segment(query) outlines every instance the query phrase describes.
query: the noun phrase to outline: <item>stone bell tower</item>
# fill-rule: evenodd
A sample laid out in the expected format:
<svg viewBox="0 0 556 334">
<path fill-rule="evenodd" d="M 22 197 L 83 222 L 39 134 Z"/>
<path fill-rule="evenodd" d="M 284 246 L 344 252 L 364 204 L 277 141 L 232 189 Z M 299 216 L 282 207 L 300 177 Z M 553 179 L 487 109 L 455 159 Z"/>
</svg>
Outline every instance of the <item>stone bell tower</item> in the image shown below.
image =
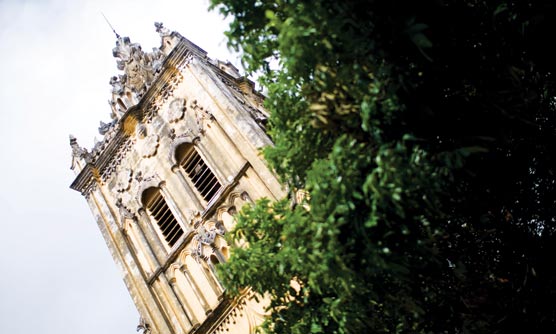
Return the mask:
<svg viewBox="0 0 556 334">
<path fill-rule="evenodd" d="M 176 32 L 171 32 L 157 22 L 156 27 L 161 37 L 161 46 L 148 52 L 126 37 L 117 36 L 116 46 L 113 51 L 120 74 L 111 78 L 110 123 L 101 123 L 99 131 L 103 138 L 90 151 L 79 146 L 75 138 L 70 136 L 72 167 L 77 176 L 70 187 L 81 193 L 87 201 L 115 261 L 124 274 L 124 281 L 142 318 L 139 328 L 145 333 L 157 334 L 186 333 L 253 333 L 265 316 L 264 309 L 247 290 L 237 299 L 228 298 L 216 275 L 215 266 L 228 260 L 230 249 L 223 235 L 234 226 L 234 214 L 245 204 L 262 197 L 277 199 L 285 195 L 277 179 L 262 159 L 259 149 L 271 143 L 265 132 L 266 113 L 262 106 L 262 96 L 254 90 L 253 83 L 240 75 L 234 65 L 208 58 L 206 52 Z"/>
</svg>

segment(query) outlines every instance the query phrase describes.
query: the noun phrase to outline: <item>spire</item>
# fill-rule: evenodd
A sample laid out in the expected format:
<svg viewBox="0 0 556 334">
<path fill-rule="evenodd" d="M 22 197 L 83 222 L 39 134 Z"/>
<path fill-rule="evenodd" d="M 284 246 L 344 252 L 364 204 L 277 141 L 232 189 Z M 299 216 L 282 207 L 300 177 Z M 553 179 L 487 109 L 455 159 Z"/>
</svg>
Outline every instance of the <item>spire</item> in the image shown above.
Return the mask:
<svg viewBox="0 0 556 334">
<path fill-rule="evenodd" d="M 102 15 L 109 26 L 114 33 L 117 39 L 120 39 L 120 36 L 115 30 L 107 18 L 104 14 L 105 13 L 101 12 Z"/>
</svg>

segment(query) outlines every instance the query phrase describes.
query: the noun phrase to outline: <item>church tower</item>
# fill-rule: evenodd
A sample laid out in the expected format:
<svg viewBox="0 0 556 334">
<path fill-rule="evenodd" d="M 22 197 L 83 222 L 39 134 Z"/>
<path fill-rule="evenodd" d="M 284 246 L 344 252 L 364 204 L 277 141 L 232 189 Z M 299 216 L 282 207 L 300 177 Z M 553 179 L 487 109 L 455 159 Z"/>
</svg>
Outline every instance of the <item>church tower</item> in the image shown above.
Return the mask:
<svg viewBox="0 0 556 334">
<path fill-rule="evenodd" d="M 230 247 L 223 236 L 234 226 L 234 214 L 245 204 L 260 198 L 278 199 L 285 195 L 277 179 L 261 157 L 260 149 L 271 143 L 265 132 L 267 115 L 262 106 L 263 98 L 254 88 L 253 82 L 241 76 L 233 65 L 209 58 L 205 51 L 187 39 L 157 23 L 156 28 L 161 37 L 161 46 L 147 53 L 138 44 L 118 35 L 113 54 L 122 73 L 109 79 L 112 89 L 109 102 L 112 121 L 101 124 L 99 131 L 103 138 L 90 151 L 79 146 L 75 138 L 70 136 L 72 167 L 77 176 L 70 187 L 81 193 L 87 201 L 115 261 L 123 273 L 125 283 L 142 318 L 139 328 L 145 333 L 159 334 L 206 333 L 251 333 L 265 319 L 264 307 L 254 299 L 248 290 L 238 298 L 228 298 L 216 275 L 215 266 L 228 260 Z"/>
</svg>

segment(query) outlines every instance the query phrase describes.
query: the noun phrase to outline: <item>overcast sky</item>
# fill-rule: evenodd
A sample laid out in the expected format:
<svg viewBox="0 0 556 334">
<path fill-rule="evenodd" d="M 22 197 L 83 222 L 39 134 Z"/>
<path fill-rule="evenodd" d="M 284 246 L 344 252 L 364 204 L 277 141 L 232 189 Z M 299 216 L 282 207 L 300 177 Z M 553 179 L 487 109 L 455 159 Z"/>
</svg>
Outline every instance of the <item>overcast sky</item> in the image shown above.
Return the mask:
<svg viewBox="0 0 556 334">
<path fill-rule="evenodd" d="M 134 333 L 139 317 L 84 199 L 68 187 L 74 178 L 70 165 L 69 133 L 74 134 L 82 146 L 92 148 L 94 136 L 100 139 L 97 130 L 100 121 L 110 121 L 108 103 L 110 92 L 109 78 L 118 73 L 112 51 L 116 40 L 101 14 L 105 14 L 120 35 L 129 37 L 147 50 L 161 43 L 152 23 L 160 21 L 171 30 L 177 31 L 206 50 L 211 57 L 238 63 L 227 51 L 223 33 L 227 25 L 217 13 L 207 13 L 207 0 L 89 0 L 0 0 L 0 175 L 1 179 L 0 205 L 0 333 L 113 334 Z"/>
</svg>

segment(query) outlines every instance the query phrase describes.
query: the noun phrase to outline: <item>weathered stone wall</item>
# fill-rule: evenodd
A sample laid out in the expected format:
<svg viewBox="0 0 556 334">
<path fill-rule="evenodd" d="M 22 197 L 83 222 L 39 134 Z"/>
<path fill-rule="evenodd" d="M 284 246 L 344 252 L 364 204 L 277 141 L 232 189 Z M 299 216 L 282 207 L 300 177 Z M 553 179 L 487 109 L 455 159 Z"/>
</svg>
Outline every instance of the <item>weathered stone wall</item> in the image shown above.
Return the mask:
<svg viewBox="0 0 556 334">
<path fill-rule="evenodd" d="M 271 143 L 264 130 L 266 115 L 262 107 L 262 97 L 254 91 L 252 83 L 237 76 L 237 71 L 228 64 L 210 60 L 202 50 L 178 34 L 162 30 L 162 46 L 156 59 L 148 55 L 136 56 L 137 45 L 120 38 L 116 55 L 121 58 L 119 65 L 127 74 L 115 80 L 114 98 L 140 102 L 133 106 L 113 102 L 113 121 L 100 127 L 105 139 L 90 152 L 80 148 L 72 138 L 73 167 L 78 176 L 71 187 L 82 192 L 88 202 L 115 261 L 124 275 L 124 280 L 139 311 L 151 333 L 224 333 L 250 333 L 264 318 L 264 310 L 246 291 L 244 296 L 236 300 L 227 299 L 215 273 L 214 266 L 228 259 L 229 247 L 222 236 L 234 225 L 233 215 L 245 204 L 262 197 L 276 199 L 284 196 L 283 189 L 262 158 L 259 149 Z M 176 153 L 188 144 L 192 146 L 221 185 L 217 194 L 208 200 L 202 196 L 188 173 L 176 158 Z M 143 198 L 144 191 L 154 188 L 159 193 L 183 232 L 179 240 L 171 246 Z M 146 81 L 142 84 L 139 77 L 130 78 L 137 64 L 150 64 L 158 66 L 156 70 L 142 72 Z M 131 49 L 120 49 L 126 45 Z"/>
</svg>

